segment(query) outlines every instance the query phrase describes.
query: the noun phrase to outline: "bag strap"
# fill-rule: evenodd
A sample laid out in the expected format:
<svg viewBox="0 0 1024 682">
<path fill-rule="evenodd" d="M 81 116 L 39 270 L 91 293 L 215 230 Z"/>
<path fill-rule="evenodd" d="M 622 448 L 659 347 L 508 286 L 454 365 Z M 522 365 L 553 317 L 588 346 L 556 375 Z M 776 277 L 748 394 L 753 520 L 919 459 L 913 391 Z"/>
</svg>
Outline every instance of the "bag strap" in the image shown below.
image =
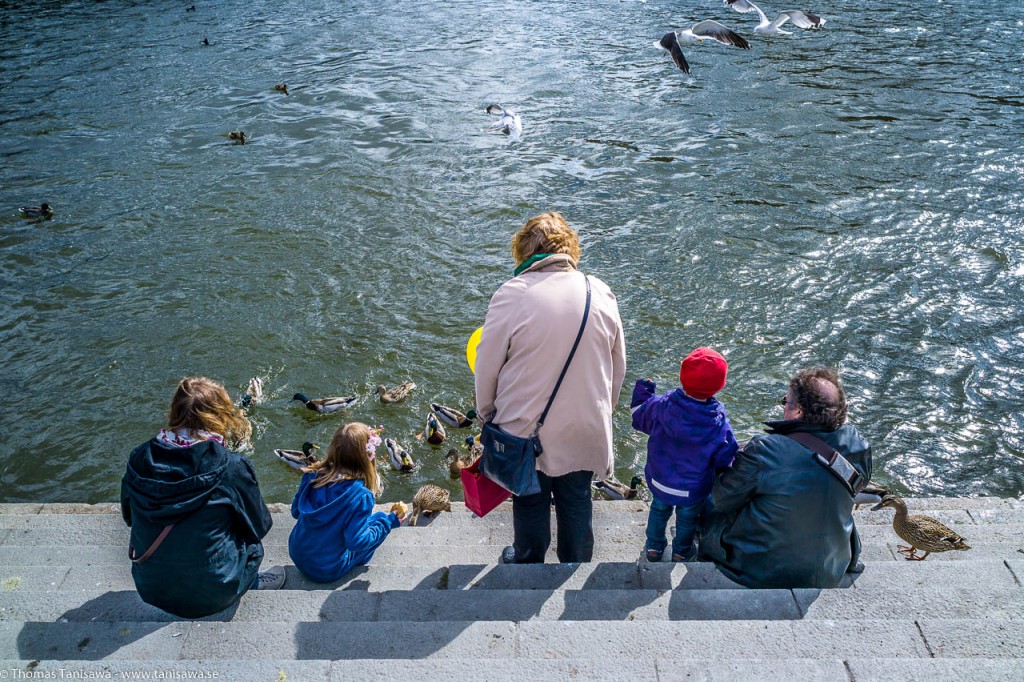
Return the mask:
<svg viewBox="0 0 1024 682">
<path fill-rule="evenodd" d="M 532 436 L 536 437 L 540 429 L 543 425 L 549 410 L 564 378 L 571 362 L 578 347 L 588 320 L 591 304 L 591 284 L 588 276 L 584 274 L 586 286 L 586 299 L 584 312 L 581 324 L 573 346 L 552 392 L 545 408 L 539 419 Z"/>
<path fill-rule="evenodd" d="M 134 557 L 134 548 L 130 546 L 128 552 L 129 559 L 136 564 L 142 563 L 149 559 L 174 527 L 176 524 L 168 524 L 163 529 L 148 549 L 139 557 Z"/>
<path fill-rule="evenodd" d="M 856 497 L 857 493 L 861 490 L 866 482 L 863 477 L 846 458 L 820 438 L 805 432 L 784 433 L 784 435 L 815 452 L 814 460 L 820 464 L 842 482 L 851 496 Z"/>
</svg>

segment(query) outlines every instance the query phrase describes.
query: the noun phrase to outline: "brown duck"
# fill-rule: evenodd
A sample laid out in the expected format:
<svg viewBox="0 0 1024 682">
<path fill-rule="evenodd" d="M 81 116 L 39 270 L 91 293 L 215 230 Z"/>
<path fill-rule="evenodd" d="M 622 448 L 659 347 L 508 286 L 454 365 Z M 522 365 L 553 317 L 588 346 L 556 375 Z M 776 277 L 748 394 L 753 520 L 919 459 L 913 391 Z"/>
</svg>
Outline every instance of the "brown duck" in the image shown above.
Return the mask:
<svg viewBox="0 0 1024 682">
<path fill-rule="evenodd" d="M 424 484 L 416 493 L 412 502 L 412 513 L 409 525 L 415 526 L 420 512 L 429 515 L 443 511 L 451 511 L 450 492 L 433 484 Z"/>
<path fill-rule="evenodd" d="M 878 510 L 884 507 L 894 508 L 893 528 L 897 535 L 909 544 L 909 546 L 898 545 L 897 550 L 909 560 L 922 561 L 931 553 L 953 550 L 967 550 L 971 548 L 962 537 L 934 518 L 924 515 L 909 515 L 906 504 L 902 498 L 896 495 L 888 494 L 876 505 L 872 507 L 872 511 Z M 925 553 L 919 556 L 915 553 L 920 549 Z"/>
</svg>

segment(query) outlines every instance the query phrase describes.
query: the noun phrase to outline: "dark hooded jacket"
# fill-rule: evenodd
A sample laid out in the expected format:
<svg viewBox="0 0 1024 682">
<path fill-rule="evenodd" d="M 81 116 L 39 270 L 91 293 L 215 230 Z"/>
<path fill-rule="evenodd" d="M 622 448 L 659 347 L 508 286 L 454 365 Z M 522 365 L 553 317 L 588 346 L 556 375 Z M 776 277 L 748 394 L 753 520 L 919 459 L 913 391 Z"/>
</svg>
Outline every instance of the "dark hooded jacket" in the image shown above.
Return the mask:
<svg viewBox="0 0 1024 682">
<path fill-rule="evenodd" d="M 715 512 L 709 516 L 701 537 L 700 558 L 714 561 L 722 572 L 740 584 L 755 588 L 830 588 L 838 586 L 845 572 L 858 561 L 861 545 L 852 515 L 853 498 L 841 481 L 815 460 L 815 453 L 783 434 L 800 431 L 815 435 L 843 455 L 867 481 L 871 476 L 872 462 L 870 447 L 851 424 L 829 432 L 820 426 L 793 420 L 768 422 L 768 434 L 756 436 L 739 451 L 731 467 L 717 475 L 712 492 Z"/>
<path fill-rule="evenodd" d="M 272 519 L 261 495 L 251 461 L 213 441 L 203 441 L 186 448 L 173 447 L 153 439 L 132 451 L 122 483 L 121 500 L 123 518 L 131 528 L 130 545 L 137 556 L 144 554 L 167 524 L 176 524 L 148 560 L 132 565 L 133 580 L 143 601 L 180 617 L 195 618 L 218 612 L 234 604 L 249 588 L 256 576 L 264 554 L 261 539 L 270 531 Z"/>
</svg>

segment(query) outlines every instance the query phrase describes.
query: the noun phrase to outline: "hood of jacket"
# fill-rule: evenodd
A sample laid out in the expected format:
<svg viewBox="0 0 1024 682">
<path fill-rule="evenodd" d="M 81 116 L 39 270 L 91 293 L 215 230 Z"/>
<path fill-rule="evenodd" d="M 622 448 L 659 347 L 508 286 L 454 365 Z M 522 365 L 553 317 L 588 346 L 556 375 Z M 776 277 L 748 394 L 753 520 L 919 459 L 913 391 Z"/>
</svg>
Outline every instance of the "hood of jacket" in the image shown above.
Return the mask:
<svg viewBox="0 0 1024 682">
<path fill-rule="evenodd" d="M 337 528 L 343 526 L 358 507 L 357 503 L 363 496 L 372 495 L 361 480 L 342 481 L 318 488 L 312 486 L 318 475 L 311 473 L 305 473 L 296 496 L 296 509 L 308 529 L 324 527 Z"/>
<path fill-rule="evenodd" d="M 207 502 L 225 475 L 229 465 L 228 451 L 216 441 L 203 441 L 186 448 L 168 446 L 154 438 L 138 447 L 131 453 L 124 479 L 136 513 L 154 521 L 170 523 L 196 510 Z"/>
<path fill-rule="evenodd" d="M 661 424 L 667 435 L 682 441 L 691 441 L 699 443 L 706 441 L 709 430 L 715 428 L 721 429 L 725 421 L 725 412 L 720 402 L 713 398 L 706 401 L 697 400 L 687 395 L 680 387 L 668 393 L 668 400 L 679 409 L 671 411 L 671 419 L 667 419 Z"/>
</svg>

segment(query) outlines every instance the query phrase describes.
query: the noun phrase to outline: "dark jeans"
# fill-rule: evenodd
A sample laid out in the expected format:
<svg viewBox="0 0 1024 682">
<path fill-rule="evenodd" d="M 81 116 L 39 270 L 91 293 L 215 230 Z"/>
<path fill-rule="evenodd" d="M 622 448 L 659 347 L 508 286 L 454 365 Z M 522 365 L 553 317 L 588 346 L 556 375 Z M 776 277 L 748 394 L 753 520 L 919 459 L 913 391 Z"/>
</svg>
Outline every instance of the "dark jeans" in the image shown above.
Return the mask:
<svg viewBox="0 0 1024 682">
<path fill-rule="evenodd" d="M 675 530 L 672 546 L 673 559 L 677 556 L 681 557 L 683 561 L 692 561 L 696 554 L 695 537 L 699 518 L 703 505 L 681 506 L 676 507 L 660 502 L 657 498 L 653 498 L 650 507 L 646 536 L 645 551 L 651 549 L 662 553 L 667 546 L 666 533 L 666 527 L 674 511 L 676 517 Z"/>
<path fill-rule="evenodd" d="M 541 472 L 537 472 L 542 492 L 521 497 L 513 497 L 513 515 L 515 563 L 542 563 L 551 541 L 550 522 L 550 512 L 553 498 L 557 523 L 557 555 L 560 562 L 588 562 L 592 560 L 594 541 L 592 522 L 592 512 L 591 481 L 594 473 L 587 471 L 578 471 L 556 477 L 550 477 Z"/>
</svg>

